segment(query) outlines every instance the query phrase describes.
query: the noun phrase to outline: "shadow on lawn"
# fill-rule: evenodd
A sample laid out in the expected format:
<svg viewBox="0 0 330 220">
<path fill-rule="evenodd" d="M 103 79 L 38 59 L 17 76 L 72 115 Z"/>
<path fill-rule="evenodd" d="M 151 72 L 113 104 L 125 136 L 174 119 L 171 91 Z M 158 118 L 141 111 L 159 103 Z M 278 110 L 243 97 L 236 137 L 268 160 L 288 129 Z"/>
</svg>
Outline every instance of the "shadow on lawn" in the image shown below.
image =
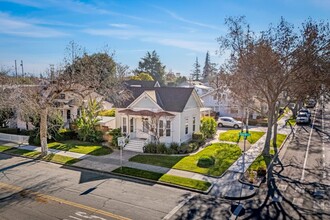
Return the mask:
<svg viewBox="0 0 330 220">
<path fill-rule="evenodd" d="M 66 141 L 49 143 L 49 147 L 52 149 L 63 151 L 67 151 L 72 152 L 85 154 L 87 155 L 100 156 L 109 154 L 113 152 L 112 149 L 105 147 L 95 143 L 85 142 L 77 140 L 68 140 Z"/>
</svg>

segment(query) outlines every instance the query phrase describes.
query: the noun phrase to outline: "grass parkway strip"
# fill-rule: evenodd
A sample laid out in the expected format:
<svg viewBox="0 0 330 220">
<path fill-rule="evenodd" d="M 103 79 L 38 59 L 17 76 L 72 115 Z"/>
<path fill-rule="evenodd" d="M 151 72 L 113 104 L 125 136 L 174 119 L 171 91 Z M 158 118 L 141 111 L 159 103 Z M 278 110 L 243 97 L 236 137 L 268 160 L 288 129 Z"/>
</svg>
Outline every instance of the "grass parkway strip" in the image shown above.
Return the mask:
<svg viewBox="0 0 330 220">
<path fill-rule="evenodd" d="M 123 168 L 118 168 L 111 172 L 115 173 L 128 175 L 130 176 L 142 178 L 150 180 L 162 182 L 185 187 L 195 189 L 202 191 L 207 191 L 211 185 L 211 183 L 205 181 L 192 179 L 183 177 L 166 174 L 159 173 L 132 168 L 126 167 L 121 167 Z"/>
<path fill-rule="evenodd" d="M 53 154 L 48 154 L 48 155 L 41 158 L 40 156 L 41 154 L 40 152 L 36 151 L 27 150 L 23 149 L 19 149 L 6 146 L 0 146 L 0 152 L 23 156 L 35 159 L 37 158 L 46 161 L 53 162 L 62 164 L 67 165 L 71 165 L 81 160 L 79 159 L 66 156 L 59 155 Z"/>
</svg>

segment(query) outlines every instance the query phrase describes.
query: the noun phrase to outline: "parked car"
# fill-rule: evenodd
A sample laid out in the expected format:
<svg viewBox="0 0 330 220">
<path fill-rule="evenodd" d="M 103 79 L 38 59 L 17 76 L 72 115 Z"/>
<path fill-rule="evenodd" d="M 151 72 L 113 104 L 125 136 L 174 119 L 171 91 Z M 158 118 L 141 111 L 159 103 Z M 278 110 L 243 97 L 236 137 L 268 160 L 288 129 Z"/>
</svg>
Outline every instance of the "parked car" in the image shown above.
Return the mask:
<svg viewBox="0 0 330 220">
<path fill-rule="evenodd" d="M 306 108 L 314 108 L 316 105 L 316 101 L 313 99 L 309 99 L 305 104 Z"/>
<path fill-rule="evenodd" d="M 299 124 L 306 124 L 310 122 L 310 118 L 307 114 L 306 112 L 299 112 L 299 113 L 296 118 L 296 123 Z"/>
<path fill-rule="evenodd" d="M 311 117 L 311 112 L 307 109 L 303 108 L 299 110 L 299 113 L 306 113 L 308 117 Z"/>
<path fill-rule="evenodd" d="M 224 126 L 238 128 L 242 127 L 243 123 L 240 121 L 238 121 L 231 117 L 219 117 L 218 122 L 217 120 L 218 126 L 218 127 L 222 127 Z"/>
</svg>

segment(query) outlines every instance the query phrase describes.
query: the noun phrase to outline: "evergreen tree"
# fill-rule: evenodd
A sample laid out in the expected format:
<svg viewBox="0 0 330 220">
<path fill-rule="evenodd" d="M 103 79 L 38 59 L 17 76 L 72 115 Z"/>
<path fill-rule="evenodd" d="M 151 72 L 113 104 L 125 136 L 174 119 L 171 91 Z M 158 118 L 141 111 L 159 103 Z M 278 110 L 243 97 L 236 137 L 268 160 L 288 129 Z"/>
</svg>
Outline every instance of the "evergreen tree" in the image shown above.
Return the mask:
<svg viewBox="0 0 330 220">
<path fill-rule="evenodd" d="M 162 64 L 158 55 L 155 50 L 150 53 L 151 52 L 147 52 L 146 56 L 142 58 L 142 59 L 139 63 L 138 69 L 134 72 L 140 73 L 142 72 L 150 74 L 153 78 L 153 79 L 157 81 L 162 85 L 164 84 L 165 79 L 165 65 Z"/>
<path fill-rule="evenodd" d="M 203 81 L 206 82 L 213 76 L 217 73 L 217 70 L 216 63 L 211 63 L 210 58 L 209 52 L 208 50 L 206 54 L 205 63 L 203 69 L 202 78 L 203 76 Z"/>
<path fill-rule="evenodd" d="M 197 82 L 200 78 L 201 69 L 200 71 L 200 65 L 198 61 L 198 57 L 196 57 L 196 60 L 194 64 L 193 63 L 193 67 L 192 74 L 191 75 L 193 80 L 197 80 Z"/>
</svg>

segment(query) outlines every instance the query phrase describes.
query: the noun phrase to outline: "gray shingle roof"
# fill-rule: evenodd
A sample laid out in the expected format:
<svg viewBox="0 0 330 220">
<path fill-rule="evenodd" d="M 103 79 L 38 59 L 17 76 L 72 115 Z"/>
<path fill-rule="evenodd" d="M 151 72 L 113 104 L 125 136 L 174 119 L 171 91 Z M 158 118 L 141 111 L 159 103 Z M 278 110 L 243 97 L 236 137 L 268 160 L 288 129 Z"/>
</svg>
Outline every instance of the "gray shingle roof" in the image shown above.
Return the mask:
<svg viewBox="0 0 330 220">
<path fill-rule="evenodd" d="M 129 89 L 132 93 L 132 98 L 126 101 L 117 107 L 125 108 L 127 107 L 137 98 L 145 91 L 154 91 L 156 95 L 157 104 L 164 110 L 166 111 L 181 112 L 183 111 L 194 89 L 195 88 L 191 88 L 169 87 L 148 87 L 150 88 L 142 87 L 130 87 Z"/>
<path fill-rule="evenodd" d="M 133 80 L 129 80 L 125 81 L 125 84 L 129 86 L 129 87 L 134 86 L 149 87 L 154 87 L 157 82 L 158 81 L 149 81 Z"/>
</svg>

